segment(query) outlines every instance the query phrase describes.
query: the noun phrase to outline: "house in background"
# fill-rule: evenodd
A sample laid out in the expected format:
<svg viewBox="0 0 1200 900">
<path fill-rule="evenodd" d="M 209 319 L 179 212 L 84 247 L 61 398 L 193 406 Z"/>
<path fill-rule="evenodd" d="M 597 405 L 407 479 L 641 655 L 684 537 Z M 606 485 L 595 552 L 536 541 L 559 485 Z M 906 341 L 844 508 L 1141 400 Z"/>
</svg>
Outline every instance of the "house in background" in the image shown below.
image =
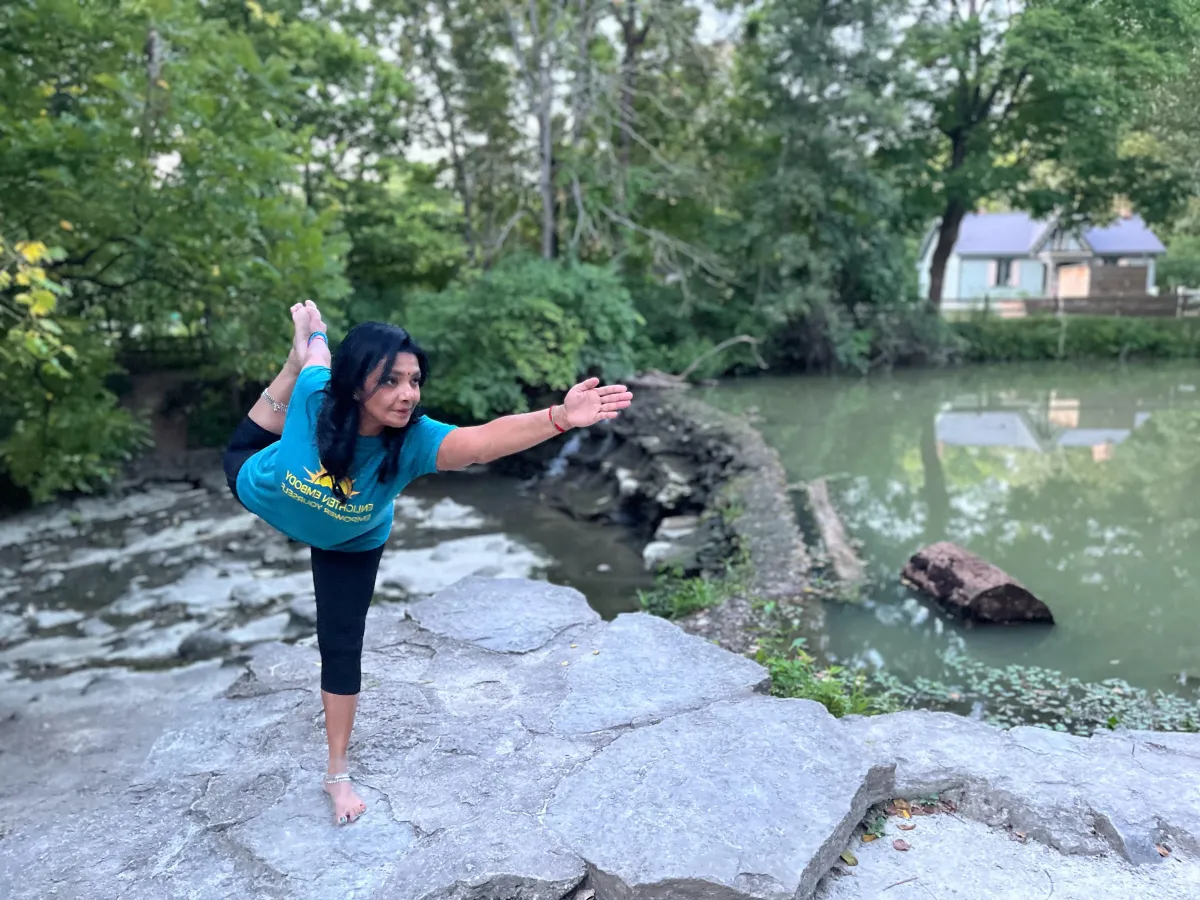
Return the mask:
<svg viewBox="0 0 1200 900">
<path fill-rule="evenodd" d="M 942 298 L 943 306 L 976 306 L 989 299 L 1143 296 L 1156 294 L 1156 262 L 1166 248 L 1140 217 L 1128 213 L 1107 226 L 1076 229 L 1066 228 L 1056 219 L 1040 221 L 1023 212 L 981 212 L 968 215 L 961 225 L 959 237 L 946 266 Z M 936 222 L 921 244 L 919 262 L 921 296 L 928 296 L 931 264 L 937 238 Z"/>
</svg>

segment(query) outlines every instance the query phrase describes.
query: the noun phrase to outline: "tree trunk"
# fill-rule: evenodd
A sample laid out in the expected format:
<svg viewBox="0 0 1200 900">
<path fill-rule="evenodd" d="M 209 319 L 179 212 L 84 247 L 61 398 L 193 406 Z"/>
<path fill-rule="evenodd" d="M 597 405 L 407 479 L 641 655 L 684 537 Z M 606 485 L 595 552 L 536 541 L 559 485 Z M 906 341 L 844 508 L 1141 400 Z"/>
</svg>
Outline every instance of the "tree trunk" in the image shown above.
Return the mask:
<svg viewBox="0 0 1200 900">
<path fill-rule="evenodd" d="M 911 585 L 932 596 L 946 609 L 962 617 L 986 623 L 1042 622 L 1053 624 L 1054 620 L 1050 609 L 1022 585 L 997 567 L 951 543 L 941 542 L 927 547 L 917 552 L 903 569 L 902 578 Z"/>
<path fill-rule="evenodd" d="M 960 228 L 966 212 L 965 206 L 955 200 L 950 200 L 947 205 L 940 224 L 937 242 L 931 264 L 929 293 L 928 298 L 930 305 L 935 312 L 940 310 L 943 297 L 943 288 L 947 263 L 959 236 Z"/>
<path fill-rule="evenodd" d="M 640 52 L 647 38 L 652 23 L 649 19 L 639 28 L 637 24 L 637 0 L 630 0 L 627 17 L 621 20 L 624 49 L 622 60 L 618 101 L 619 111 L 618 158 L 619 171 L 616 186 L 618 208 L 623 214 L 628 208 L 626 184 L 629 170 L 632 164 L 632 138 L 634 127 L 634 109 Z"/>
<path fill-rule="evenodd" d="M 547 260 L 553 259 L 555 254 L 555 211 L 556 201 L 553 180 L 553 151 L 552 86 L 547 72 L 541 80 L 541 95 L 539 99 L 538 126 L 540 154 L 540 177 L 539 182 L 542 211 L 541 237 L 542 257 Z"/>
<path fill-rule="evenodd" d="M 472 186 L 469 179 L 462 150 L 464 145 L 458 125 L 457 114 L 451 103 L 449 87 L 446 82 L 447 77 L 437 59 L 437 43 L 431 38 L 432 30 L 428 22 L 424 22 L 419 26 L 430 30 L 420 46 L 431 74 L 443 108 L 449 134 L 449 148 L 455 183 L 463 205 L 463 234 L 471 264 L 477 261 L 477 242 L 473 220 L 474 207 Z M 451 17 L 446 3 L 440 3 L 438 7 L 444 23 Z"/>
</svg>

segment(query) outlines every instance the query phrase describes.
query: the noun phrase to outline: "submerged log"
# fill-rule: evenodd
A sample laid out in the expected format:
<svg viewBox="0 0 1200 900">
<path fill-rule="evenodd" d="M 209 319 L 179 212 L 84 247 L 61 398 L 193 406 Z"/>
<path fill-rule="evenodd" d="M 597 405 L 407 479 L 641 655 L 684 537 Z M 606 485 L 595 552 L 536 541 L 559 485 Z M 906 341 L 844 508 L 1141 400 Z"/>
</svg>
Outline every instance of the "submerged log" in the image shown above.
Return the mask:
<svg viewBox="0 0 1200 900">
<path fill-rule="evenodd" d="M 1047 606 L 1022 585 L 996 566 L 950 542 L 941 542 L 929 546 L 914 554 L 904 568 L 902 577 L 918 589 L 930 595 L 951 611 L 965 618 L 987 623 L 1034 622 L 1054 623 L 1053 615 Z"/>
<path fill-rule="evenodd" d="M 865 566 L 849 542 L 840 519 L 830 499 L 825 479 L 816 479 L 807 486 L 809 505 L 837 579 L 842 585 L 852 588 L 859 586 L 865 579 Z"/>
</svg>

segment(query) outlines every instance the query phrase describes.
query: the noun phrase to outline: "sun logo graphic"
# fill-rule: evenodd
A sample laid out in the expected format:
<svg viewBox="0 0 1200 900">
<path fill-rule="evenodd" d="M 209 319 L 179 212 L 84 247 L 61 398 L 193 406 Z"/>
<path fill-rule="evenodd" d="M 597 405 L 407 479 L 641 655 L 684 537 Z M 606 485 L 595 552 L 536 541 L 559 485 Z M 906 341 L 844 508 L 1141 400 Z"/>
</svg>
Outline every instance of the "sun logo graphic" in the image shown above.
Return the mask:
<svg viewBox="0 0 1200 900">
<path fill-rule="evenodd" d="M 334 479 L 326 470 L 324 465 L 314 472 L 305 468 L 309 483 L 332 490 L 334 486 Z M 361 493 L 353 490 L 353 481 L 345 476 L 339 483 L 346 498 L 349 499 Z"/>
</svg>

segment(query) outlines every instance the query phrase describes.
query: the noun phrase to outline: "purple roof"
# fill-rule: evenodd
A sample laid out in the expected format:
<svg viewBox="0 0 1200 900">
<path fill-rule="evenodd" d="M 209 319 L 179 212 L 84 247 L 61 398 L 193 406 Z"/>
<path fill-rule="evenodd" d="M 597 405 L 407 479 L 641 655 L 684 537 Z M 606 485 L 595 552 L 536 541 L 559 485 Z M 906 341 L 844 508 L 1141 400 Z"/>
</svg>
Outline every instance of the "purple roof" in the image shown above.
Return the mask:
<svg viewBox="0 0 1200 900">
<path fill-rule="evenodd" d="M 1027 212 L 1005 212 L 1001 213 L 969 213 L 963 220 L 955 250 L 960 255 L 1019 256 L 1028 254 L 1045 229 L 1046 225 L 1033 219 Z"/>
<path fill-rule="evenodd" d="M 1085 232 L 1085 237 L 1097 255 L 1154 254 L 1163 254 L 1166 248 L 1138 215 L 1120 219 L 1105 227 L 1093 228 Z"/>
<path fill-rule="evenodd" d="M 965 256 L 1024 256 L 1030 254 L 1047 229 L 1049 223 L 1035 220 L 1026 212 L 971 213 L 963 219 L 955 252 Z M 1166 252 L 1164 246 L 1140 217 L 1135 215 L 1124 219 L 1118 219 L 1112 225 L 1092 228 L 1084 232 L 1084 237 L 1097 255 L 1126 255 L 1159 254 Z"/>
</svg>

